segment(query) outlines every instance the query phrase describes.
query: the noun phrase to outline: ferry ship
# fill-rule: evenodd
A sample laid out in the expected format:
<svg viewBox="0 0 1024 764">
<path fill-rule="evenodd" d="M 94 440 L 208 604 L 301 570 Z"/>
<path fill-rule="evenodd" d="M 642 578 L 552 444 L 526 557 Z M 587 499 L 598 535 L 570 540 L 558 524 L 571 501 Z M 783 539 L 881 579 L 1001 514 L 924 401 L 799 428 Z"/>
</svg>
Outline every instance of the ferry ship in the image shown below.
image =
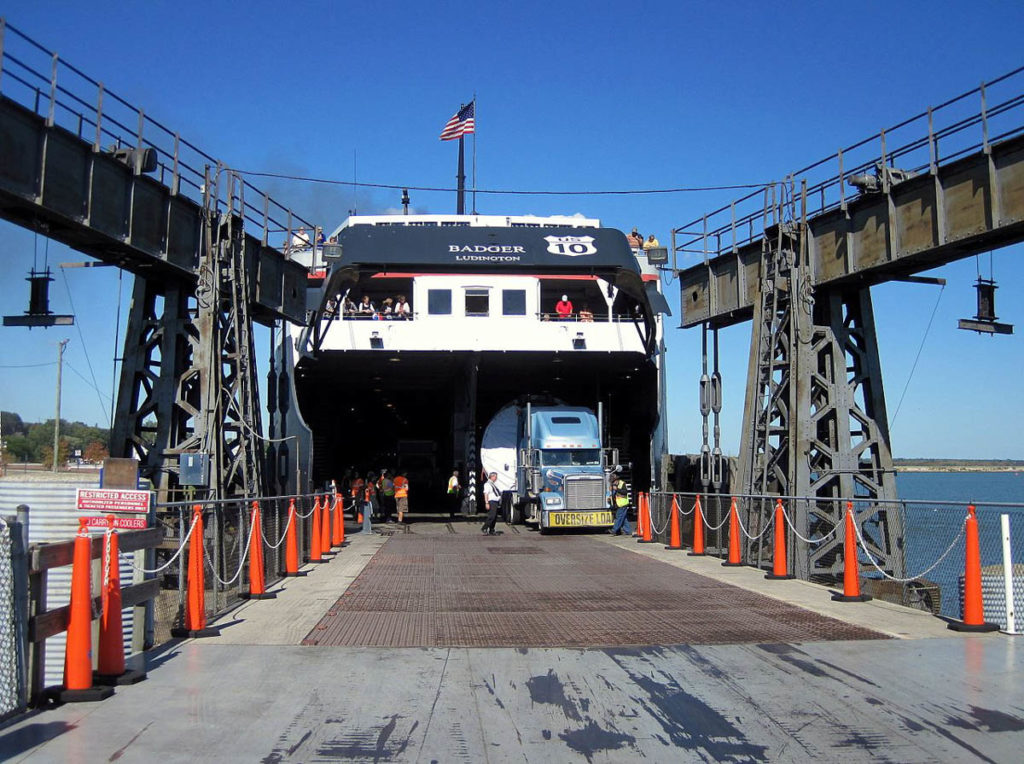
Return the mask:
<svg viewBox="0 0 1024 764">
<path fill-rule="evenodd" d="M 443 504 L 447 478 L 457 470 L 463 486 L 479 485 L 480 438 L 491 417 L 515 400 L 552 401 L 601 411 L 604 443 L 616 450 L 637 491 L 649 488 L 666 449 L 665 423 L 660 416 L 664 394 L 663 315 L 668 313 L 657 270 L 642 250 L 633 250 L 622 232 L 581 216 L 414 215 L 351 216 L 324 244 L 292 253 L 309 267 L 307 325 L 283 329 L 271 375 L 270 490 L 285 494 L 341 482 L 346 474 L 401 469 L 410 476 L 410 511 L 437 511 Z M 408 312 L 394 309 L 401 295 Z"/>
</svg>

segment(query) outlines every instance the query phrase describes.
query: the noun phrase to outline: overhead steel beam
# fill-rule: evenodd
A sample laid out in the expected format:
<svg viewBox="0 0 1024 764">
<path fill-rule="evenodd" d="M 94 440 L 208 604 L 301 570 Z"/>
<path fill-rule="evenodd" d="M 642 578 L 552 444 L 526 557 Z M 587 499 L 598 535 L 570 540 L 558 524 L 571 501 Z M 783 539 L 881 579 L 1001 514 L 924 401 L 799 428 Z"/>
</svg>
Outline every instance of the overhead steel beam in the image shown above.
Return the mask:
<svg viewBox="0 0 1024 764">
<path fill-rule="evenodd" d="M 883 190 L 864 194 L 808 219 L 809 276 L 813 287 L 863 287 L 906 277 L 977 253 L 1024 241 L 1024 136 L 1017 136 L 916 176 L 883 185 Z M 707 322 L 720 328 L 752 319 L 756 302 L 762 258 L 762 243 L 761 236 L 701 264 L 679 271 L 683 328 Z M 764 236 L 775 236 L 770 227 Z"/>
<path fill-rule="evenodd" d="M 127 163 L 107 152 L 6 97 L 0 96 L 0 217 L 37 231 L 103 262 L 114 264 L 154 284 L 177 282 L 194 289 L 203 245 L 201 235 L 203 206 L 143 173 L 141 162 Z M 250 286 L 248 297 L 252 318 L 266 324 L 281 318 L 300 323 L 305 321 L 306 268 L 248 233 L 244 238 L 244 255 Z"/>
</svg>

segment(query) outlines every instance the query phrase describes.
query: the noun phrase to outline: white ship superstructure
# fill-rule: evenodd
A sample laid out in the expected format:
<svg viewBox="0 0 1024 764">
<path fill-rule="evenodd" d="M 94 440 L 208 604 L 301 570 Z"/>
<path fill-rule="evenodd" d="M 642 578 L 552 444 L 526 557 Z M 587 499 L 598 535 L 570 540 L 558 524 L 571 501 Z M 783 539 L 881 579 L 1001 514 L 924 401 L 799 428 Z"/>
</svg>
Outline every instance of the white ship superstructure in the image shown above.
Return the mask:
<svg viewBox="0 0 1024 764">
<path fill-rule="evenodd" d="M 301 436 L 299 474 L 321 484 L 354 467 L 359 472 L 398 464 L 416 451 L 420 482 L 437 473 L 423 492 L 428 495 L 457 468 L 466 477 L 477 470 L 479 430 L 498 409 L 519 397 L 548 398 L 604 410 L 609 443 L 619 448 L 637 481 L 643 485 L 665 441 L 659 416 L 661 311 L 666 309 L 655 270 L 640 251 L 631 250 L 624 235 L 589 218 L 431 215 L 352 216 L 323 247 L 296 252 L 310 267 L 309 326 L 292 329 L 288 345 L 294 366 L 294 406 L 286 406 L 284 432 Z M 295 467 L 279 468 L 280 487 L 288 485 Z M 283 465 L 295 457 L 294 446 L 284 450 Z M 409 312 L 395 311 L 401 297 Z M 312 433 L 305 422 L 317 422 Z"/>
</svg>

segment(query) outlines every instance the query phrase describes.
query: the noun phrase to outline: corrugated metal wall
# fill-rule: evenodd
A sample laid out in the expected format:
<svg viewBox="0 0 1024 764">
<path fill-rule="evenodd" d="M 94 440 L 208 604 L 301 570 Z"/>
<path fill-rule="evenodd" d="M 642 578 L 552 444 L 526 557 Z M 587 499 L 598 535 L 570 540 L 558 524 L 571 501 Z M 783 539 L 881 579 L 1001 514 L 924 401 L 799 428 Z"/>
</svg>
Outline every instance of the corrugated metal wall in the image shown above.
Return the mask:
<svg viewBox="0 0 1024 764">
<path fill-rule="evenodd" d="M 17 482 L 9 479 L 0 481 L 0 514 L 14 515 L 18 505 L 29 505 L 29 544 L 72 540 L 78 530 L 80 513 L 76 510 L 76 488 L 99 487 L 97 478 L 91 475 L 80 480 L 55 482 L 37 481 Z M 66 634 L 62 633 L 47 640 L 45 651 L 45 682 L 47 686 L 63 684 L 63 675 Z M 68 605 L 70 595 L 71 565 L 49 570 L 47 592 L 47 609 Z M 124 640 L 126 655 L 131 649 L 134 622 L 134 608 L 128 608 L 122 613 Z M 120 565 L 122 586 L 137 580 L 130 556 L 123 556 Z M 100 583 L 94 575 L 92 585 L 94 596 L 100 593 Z"/>
</svg>

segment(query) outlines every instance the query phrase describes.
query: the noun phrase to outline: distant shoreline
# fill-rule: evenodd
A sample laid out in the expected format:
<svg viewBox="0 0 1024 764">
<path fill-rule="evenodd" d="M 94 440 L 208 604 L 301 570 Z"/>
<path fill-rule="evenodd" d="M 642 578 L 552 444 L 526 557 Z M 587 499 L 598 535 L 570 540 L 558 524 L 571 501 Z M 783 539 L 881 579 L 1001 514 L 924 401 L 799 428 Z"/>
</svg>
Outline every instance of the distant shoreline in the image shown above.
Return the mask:
<svg viewBox="0 0 1024 764">
<path fill-rule="evenodd" d="M 898 473 L 921 472 L 950 473 L 1024 473 L 1024 466 L 959 465 L 895 465 L 894 470 Z"/>
</svg>

